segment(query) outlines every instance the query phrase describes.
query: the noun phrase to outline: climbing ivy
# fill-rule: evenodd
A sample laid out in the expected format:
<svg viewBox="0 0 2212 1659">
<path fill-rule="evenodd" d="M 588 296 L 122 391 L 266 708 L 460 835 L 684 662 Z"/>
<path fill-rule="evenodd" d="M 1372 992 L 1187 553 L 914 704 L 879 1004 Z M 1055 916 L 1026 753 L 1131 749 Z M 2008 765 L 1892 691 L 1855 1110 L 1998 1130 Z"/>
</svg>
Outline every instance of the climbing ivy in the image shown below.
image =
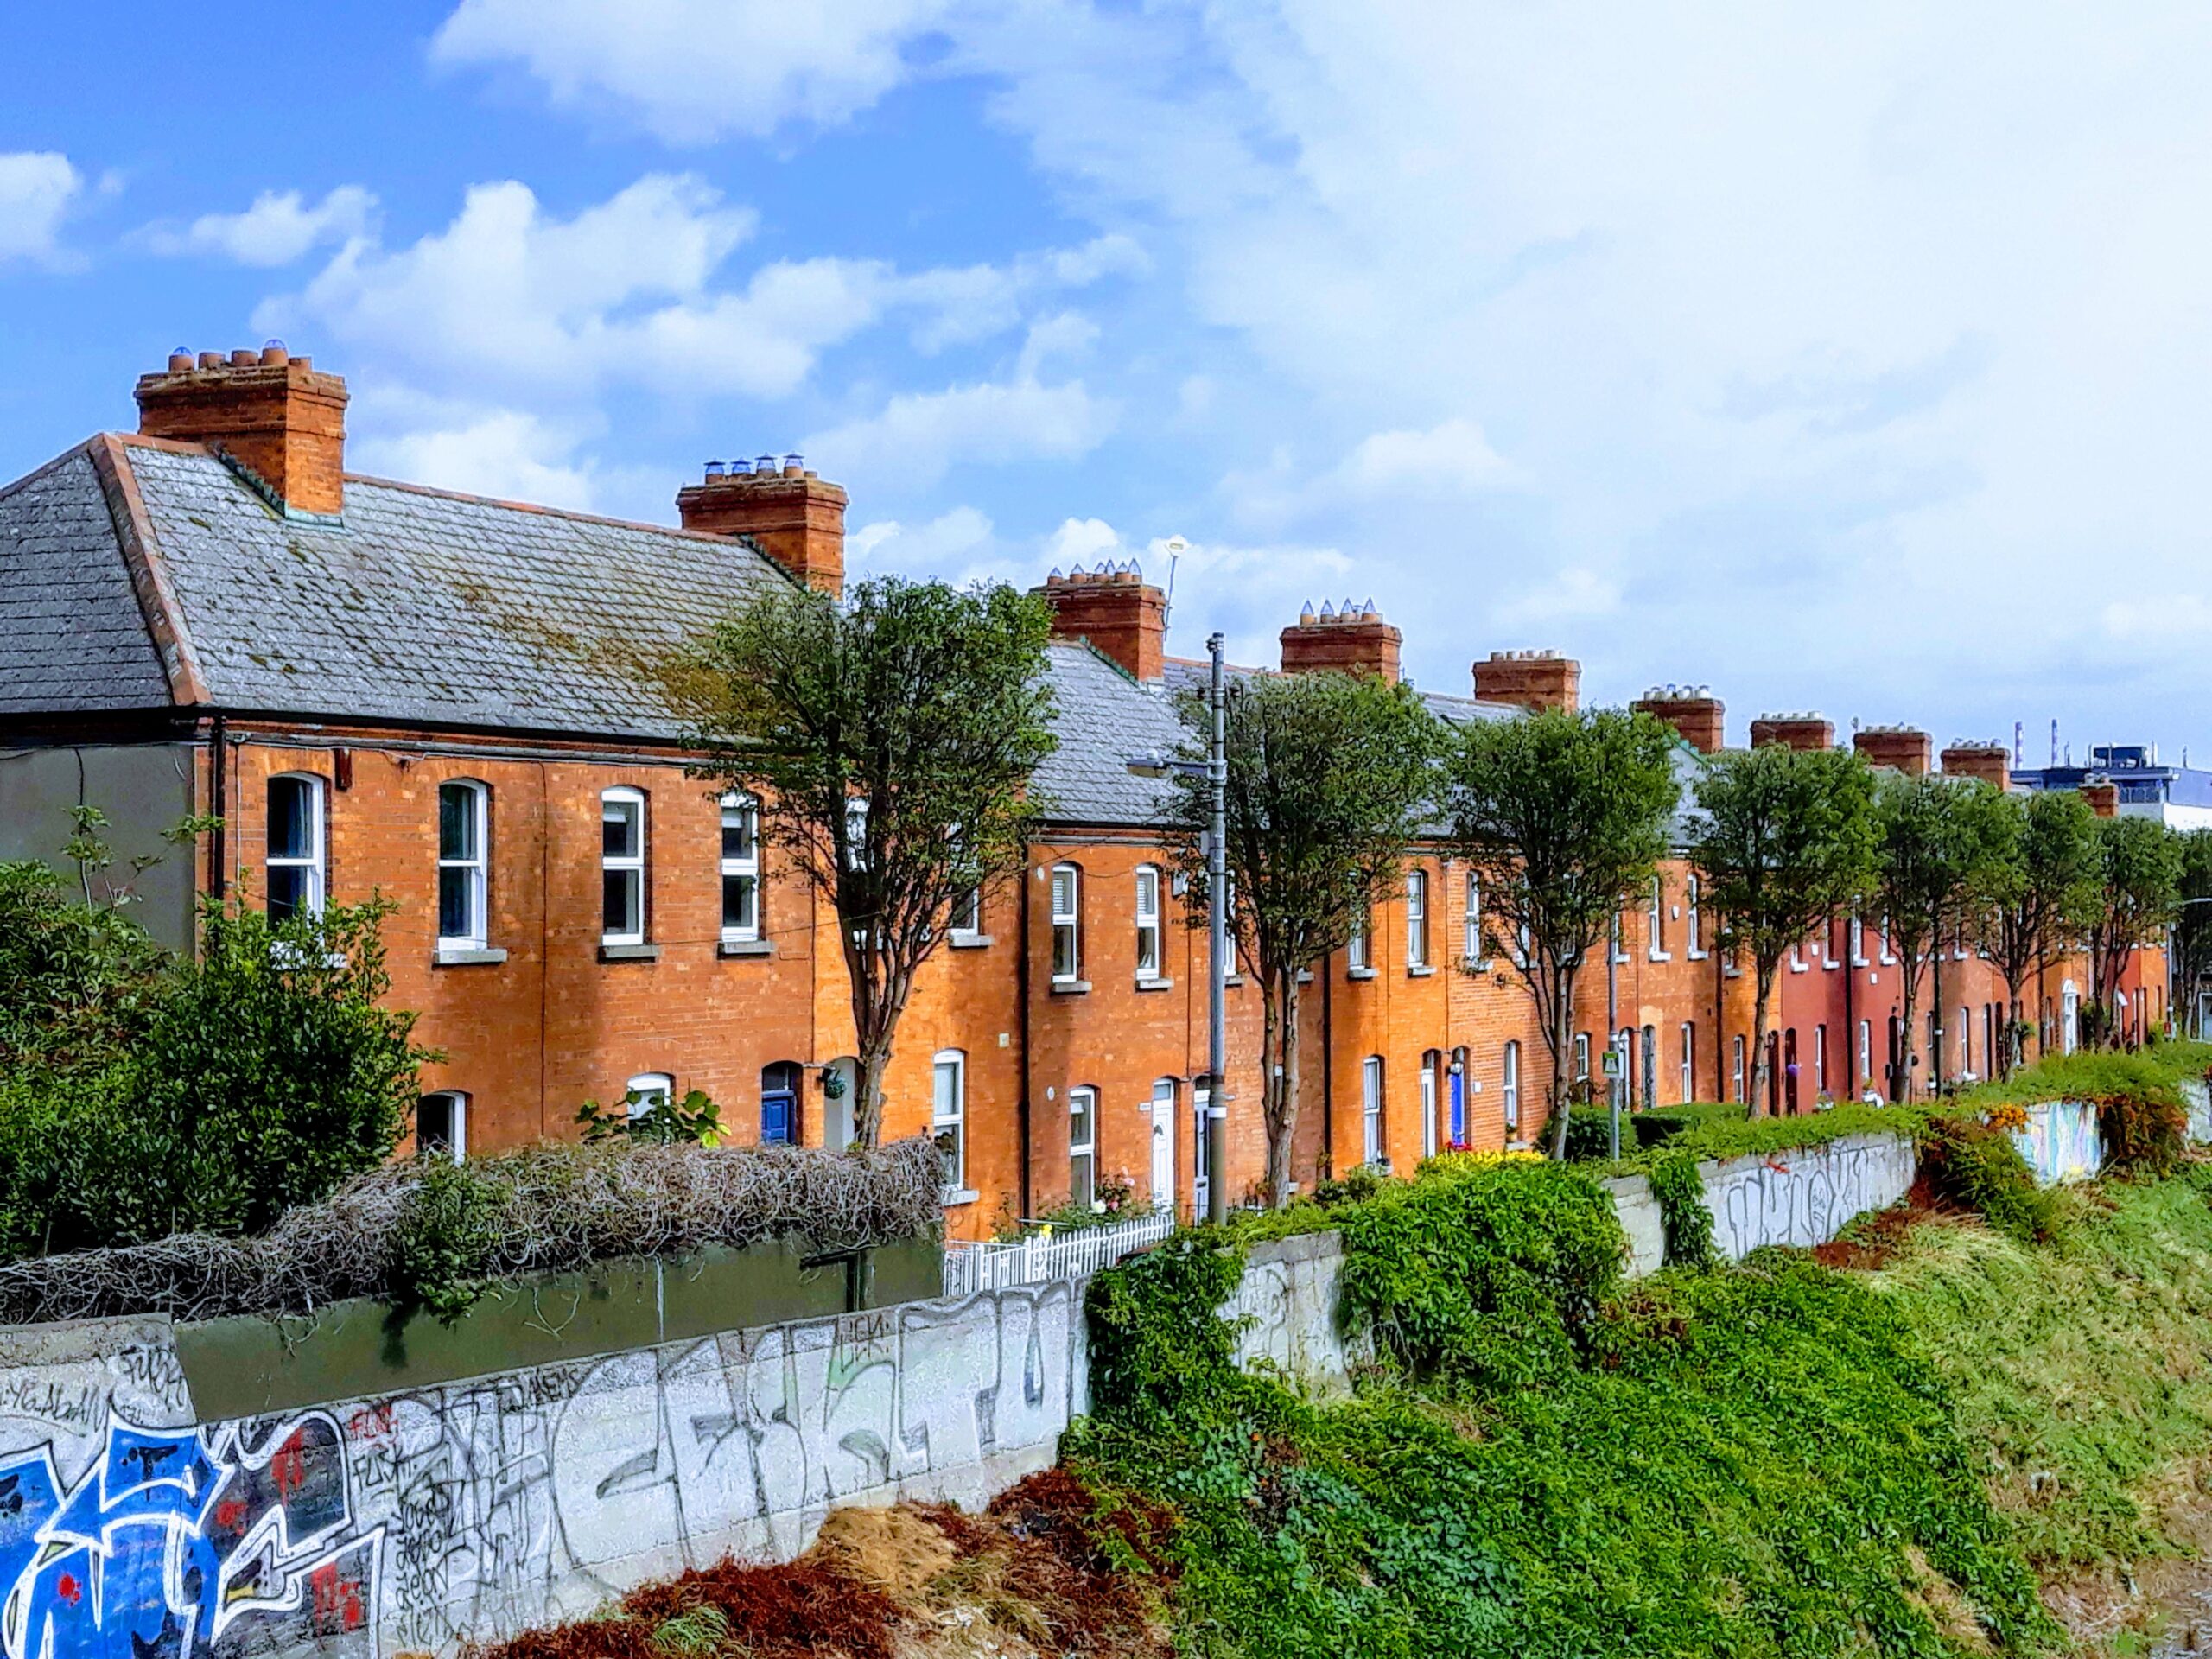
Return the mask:
<svg viewBox="0 0 2212 1659">
<path fill-rule="evenodd" d="M 1698 1159 L 1694 1152 L 1670 1152 L 1655 1159 L 1646 1172 L 1649 1191 L 1661 1212 L 1667 1265 L 1700 1270 L 1718 1264 L 1719 1258 L 1714 1247 L 1712 1216 L 1704 1201 L 1704 1187 Z"/>
</svg>

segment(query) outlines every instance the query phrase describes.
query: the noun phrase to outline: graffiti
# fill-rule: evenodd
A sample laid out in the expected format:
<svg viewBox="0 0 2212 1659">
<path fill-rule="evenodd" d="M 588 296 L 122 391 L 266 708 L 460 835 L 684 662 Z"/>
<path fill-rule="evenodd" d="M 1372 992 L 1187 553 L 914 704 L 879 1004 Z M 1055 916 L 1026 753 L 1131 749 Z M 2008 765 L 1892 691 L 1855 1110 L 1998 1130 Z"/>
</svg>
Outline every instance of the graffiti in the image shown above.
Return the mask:
<svg viewBox="0 0 2212 1659">
<path fill-rule="evenodd" d="M 1833 1240 L 1855 1216 L 1895 1204 L 1910 1186 L 1916 1168 L 1911 1141 L 1904 1137 L 1861 1135 L 1815 1147 L 1703 1166 L 1707 1205 L 1714 1217 L 1715 1244 L 1732 1262 L 1766 1244 L 1810 1247 Z"/>
<path fill-rule="evenodd" d="M 2012 1132 L 2012 1141 L 2042 1185 L 2057 1185 L 2093 1178 L 2103 1164 L 2103 1151 L 2095 1108 L 2084 1103 L 2058 1102 L 2030 1108 L 2027 1128 Z"/>
<path fill-rule="evenodd" d="M 1239 1326 L 1236 1358 L 1245 1368 L 1262 1363 L 1305 1386 L 1325 1393 L 1346 1388 L 1351 1368 L 1372 1358 L 1371 1339 L 1363 1335 L 1348 1339 L 1339 1329 L 1338 1311 L 1343 1262 L 1342 1242 L 1335 1233 L 1322 1233 L 1258 1245 L 1252 1249 L 1236 1291 L 1219 1313 Z"/>
<path fill-rule="evenodd" d="M 102 1351 L 21 1347 L 1 1371 L 0 1439 L 0 1659 L 369 1659 L 400 1650 L 442 1649 L 591 1611 L 614 1590 L 727 1554 L 785 1560 L 803 1550 L 832 1504 L 906 1496 L 978 1504 L 1056 1455 L 1058 1436 L 1085 1399 L 1083 1334 L 1076 1286 L 1059 1281 L 594 1357 L 268 1418 L 194 1426 L 175 1354 L 133 1338 Z M 161 1427 L 145 1426 L 172 1394 L 182 1408 Z"/>
<path fill-rule="evenodd" d="M 335 1422 L 319 1412 L 291 1420 L 179 1430 L 143 1429 L 111 1414 L 98 1456 L 73 1484 L 59 1477 L 50 1445 L 0 1459 L 0 1643 L 10 1659 L 180 1659 L 315 1644 L 325 1653 L 368 1659 L 377 1651 L 372 1605 L 379 1535 L 352 1529 L 344 1461 Z"/>
</svg>

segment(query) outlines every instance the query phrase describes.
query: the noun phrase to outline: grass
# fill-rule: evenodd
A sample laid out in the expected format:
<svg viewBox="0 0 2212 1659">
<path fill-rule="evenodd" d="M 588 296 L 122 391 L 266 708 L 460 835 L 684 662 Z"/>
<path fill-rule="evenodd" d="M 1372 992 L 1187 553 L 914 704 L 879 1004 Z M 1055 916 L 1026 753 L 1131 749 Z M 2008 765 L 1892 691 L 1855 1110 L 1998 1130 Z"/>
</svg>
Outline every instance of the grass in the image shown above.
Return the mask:
<svg viewBox="0 0 2212 1659">
<path fill-rule="evenodd" d="M 1954 1418 L 1962 1435 L 1986 1455 L 1993 1493 L 2031 1564 L 2047 1580 L 2197 1550 L 2202 1543 L 2175 1494 L 2196 1490 L 2197 1473 L 2212 1461 L 2212 1169 L 2199 1165 L 2169 1180 L 2123 1183 L 2068 1196 L 2074 1213 L 2055 1242 L 2033 1249 L 1980 1227 L 1933 1224 L 1916 1229 L 1904 1249 L 1866 1279 L 1920 1333 L 1954 1399 Z"/>
</svg>

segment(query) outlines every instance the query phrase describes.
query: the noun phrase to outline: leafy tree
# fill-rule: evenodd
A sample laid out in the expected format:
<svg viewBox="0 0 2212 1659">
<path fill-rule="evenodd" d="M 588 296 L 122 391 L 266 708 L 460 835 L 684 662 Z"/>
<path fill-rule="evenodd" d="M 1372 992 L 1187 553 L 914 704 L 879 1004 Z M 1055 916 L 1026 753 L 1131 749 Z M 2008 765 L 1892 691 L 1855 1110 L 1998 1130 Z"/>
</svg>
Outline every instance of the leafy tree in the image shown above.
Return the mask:
<svg viewBox="0 0 2212 1659">
<path fill-rule="evenodd" d="M 1299 1100 L 1300 1004 L 1298 975 L 1344 947 L 1374 902 L 1402 879 L 1404 855 L 1434 794 L 1441 732 L 1413 689 L 1372 676 L 1324 671 L 1255 677 L 1232 688 L 1225 722 L 1228 767 L 1225 860 L 1234 907 L 1228 921 L 1240 961 L 1260 982 L 1263 996 L 1262 1104 L 1268 1149 L 1268 1185 L 1275 1204 L 1287 1203 Z M 1175 774 L 1167 819 L 1177 861 L 1191 880 L 1194 920 L 1208 913 L 1205 844 L 1211 814 L 1210 784 L 1185 770 Z M 1185 762 L 1204 761 L 1212 716 L 1203 694 L 1186 694 L 1178 706 L 1188 733 L 1180 753 Z"/>
<path fill-rule="evenodd" d="M 2095 1038 L 2107 1044 L 2118 1040 L 2112 1016 L 2120 984 L 2139 946 L 2172 920 L 2177 909 L 2183 861 L 2177 837 L 2155 819 L 2124 817 L 2095 820 L 2096 874 L 2084 930 L 2088 947 Z"/>
<path fill-rule="evenodd" d="M 1976 916 L 1998 872 L 2003 835 L 1998 791 L 1980 780 L 1890 773 L 1878 779 L 1875 797 L 1876 848 L 1874 894 L 1886 918 L 1892 950 L 1899 959 L 1904 1052 L 1891 1075 L 1891 1099 L 1899 1101 L 1909 1094 L 1916 1008 L 1923 971 L 1934 969 L 1934 994 L 1940 1009 L 1942 997 L 1942 951 L 1946 941 L 1960 935 L 1970 918 Z M 1930 1090 L 1941 1090 L 1943 1067 L 1942 1044 L 1932 1044 Z"/>
<path fill-rule="evenodd" d="M 1466 726 L 1446 762 L 1446 803 L 1454 844 L 1482 880 L 1487 954 L 1511 959 L 1535 1001 L 1550 1060 L 1548 1128 L 1554 1158 L 1565 1158 L 1568 1116 L 1568 1070 L 1577 976 L 1592 950 L 1602 944 L 1627 894 L 1648 887 L 1668 849 L 1670 817 L 1680 797 L 1672 762 L 1676 741 L 1669 728 L 1643 713 L 1599 709 L 1548 712 Z"/>
<path fill-rule="evenodd" d="M 1979 938 L 2008 987 L 2008 1035 L 2002 1064 L 2006 1073 L 2021 1062 L 2025 1033 L 2031 1027 L 2022 1008 L 2022 986 L 2038 982 L 2051 957 L 2062 950 L 2093 890 L 2097 861 L 2095 817 L 2077 792 L 2055 791 L 2000 796 L 1995 853 L 1986 906 L 1980 918 Z"/>
<path fill-rule="evenodd" d="M 315 1199 L 391 1155 L 418 1096 L 417 1065 L 435 1056 L 411 1042 L 415 1015 L 380 1006 L 390 988 L 378 927 L 391 906 L 383 901 L 272 923 L 260 911 L 209 903 L 203 909 L 197 957 L 168 959 L 133 981 L 129 1019 L 68 1048 L 62 1061 L 0 1083 L 0 1249 L 11 1254 L 138 1242 L 186 1230 L 240 1234 L 264 1230 L 289 1205 Z M 134 966 L 158 949 L 141 938 L 122 947 Z M 2 986 L 0 1001 L 25 1017 Z"/>
<path fill-rule="evenodd" d="M 1700 812 L 1691 833 L 1687 853 L 1701 877 L 1700 903 L 1729 929 L 1738 947 L 1749 950 L 1754 971 L 1752 1114 L 1764 1112 L 1769 1087 L 1766 1035 L 1774 982 L 1783 956 L 1858 898 L 1873 874 L 1873 774 L 1854 751 L 1766 745 L 1747 751 L 1726 752 L 1711 758 L 1694 791 Z"/>
<path fill-rule="evenodd" d="M 120 910 L 111 904 L 80 902 L 72 897 L 61 877 L 42 862 L 0 863 L 0 1073 L 64 1066 L 90 1056 L 116 1052 L 138 1024 L 165 957 L 161 947 Z"/>
<path fill-rule="evenodd" d="M 860 584 L 842 601 L 817 592 L 781 588 L 727 620 L 665 675 L 669 691 L 692 718 L 692 739 L 708 755 L 694 774 L 757 798 L 764 839 L 791 852 L 795 866 L 836 911 L 850 988 L 857 1054 L 856 1141 L 872 1147 L 880 1138 L 885 1071 L 917 971 L 944 939 L 956 906 L 1019 871 L 1042 804 L 1030 787 L 1033 772 L 1055 746 L 1045 658 L 1052 614 L 1043 600 L 998 584 L 964 591 L 944 583 L 880 578 Z"/>
<path fill-rule="evenodd" d="M 2175 982 L 2187 1000 L 2189 1030 L 2200 1039 L 2204 1034 L 2196 1014 L 2205 981 L 2212 976 L 2212 830 L 2197 830 L 2178 836 L 2181 866 L 2174 933 Z"/>
</svg>

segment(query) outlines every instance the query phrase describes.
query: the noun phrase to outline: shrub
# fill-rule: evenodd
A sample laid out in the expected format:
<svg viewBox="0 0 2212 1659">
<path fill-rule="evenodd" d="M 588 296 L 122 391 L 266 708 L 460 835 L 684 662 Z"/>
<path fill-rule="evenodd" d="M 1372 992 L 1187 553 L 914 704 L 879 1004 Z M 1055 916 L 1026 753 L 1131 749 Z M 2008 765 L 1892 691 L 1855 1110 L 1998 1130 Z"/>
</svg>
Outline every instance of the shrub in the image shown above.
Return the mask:
<svg viewBox="0 0 2212 1659">
<path fill-rule="evenodd" d="M 1749 1112 L 1744 1103 L 1706 1102 L 1651 1109 L 1636 1115 L 1633 1120 L 1637 1148 L 1649 1150 L 1682 1134 L 1713 1125 L 1745 1122 Z"/>
<path fill-rule="evenodd" d="M 161 948 L 120 910 L 79 901 L 57 874 L 41 862 L 0 863 L 0 1071 L 41 1070 L 109 1057 L 126 1044 L 151 995 L 164 957 Z"/>
<path fill-rule="evenodd" d="M 1982 1217 L 1993 1228 L 2024 1243 L 2041 1242 L 2054 1234 L 2058 1213 L 2055 1197 L 2037 1185 L 2034 1176 L 2005 1129 L 1955 1114 L 1930 1118 L 1918 1138 L 1921 1165 L 1936 1197 Z"/>
<path fill-rule="evenodd" d="M 1717 1264 L 1719 1259 L 1713 1243 L 1713 1217 L 1705 1203 L 1702 1177 L 1695 1155 L 1679 1152 L 1656 1159 L 1647 1171 L 1647 1183 L 1661 1213 L 1667 1265 L 1703 1269 Z"/>
<path fill-rule="evenodd" d="M 199 956 L 153 965 L 99 912 L 83 910 L 47 929 L 48 938 L 92 938 L 102 951 L 122 938 L 122 957 L 78 976 L 76 1001 L 51 1005 L 52 975 L 26 1000 L 19 986 L 0 995 L 17 1020 L 40 1029 L 42 1059 L 17 1077 L 0 1126 L 0 1243 L 14 1254 L 142 1242 L 180 1231 L 238 1234 L 265 1230 L 289 1206 L 319 1198 L 391 1155 L 417 1095 L 416 1065 L 432 1055 L 410 1041 L 415 1016 L 378 1006 L 389 986 L 378 928 L 389 905 L 375 903 L 273 923 L 258 911 L 210 906 L 203 912 Z"/>
<path fill-rule="evenodd" d="M 1387 1190 L 1339 1217 L 1344 1249 L 1342 1296 L 1348 1318 L 1374 1330 L 1380 1347 L 1414 1373 L 1500 1384 L 1536 1381 L 1572 1363 L 1604 1297 L 1618 1278 L 1626 1245 L 1609 1196 L 1579 1172 L 1549 1161 L 1435 1160 L 1421 1179 Z"/>
<path fill-rule="evenodd" d="M 1567 1160 L 1571 1162 L 1605 1161 L 1613 1158 L 1611 1109 L 1608 1103 L 1576 1106 L 1570 1110 L 1567 1137 Z M 1624 1109 L 1620 1116 L 1621 1149 L 1624 1153 L 1633 1153 L 1637 1144 L 1634 1115 Z"/>
</svg>

